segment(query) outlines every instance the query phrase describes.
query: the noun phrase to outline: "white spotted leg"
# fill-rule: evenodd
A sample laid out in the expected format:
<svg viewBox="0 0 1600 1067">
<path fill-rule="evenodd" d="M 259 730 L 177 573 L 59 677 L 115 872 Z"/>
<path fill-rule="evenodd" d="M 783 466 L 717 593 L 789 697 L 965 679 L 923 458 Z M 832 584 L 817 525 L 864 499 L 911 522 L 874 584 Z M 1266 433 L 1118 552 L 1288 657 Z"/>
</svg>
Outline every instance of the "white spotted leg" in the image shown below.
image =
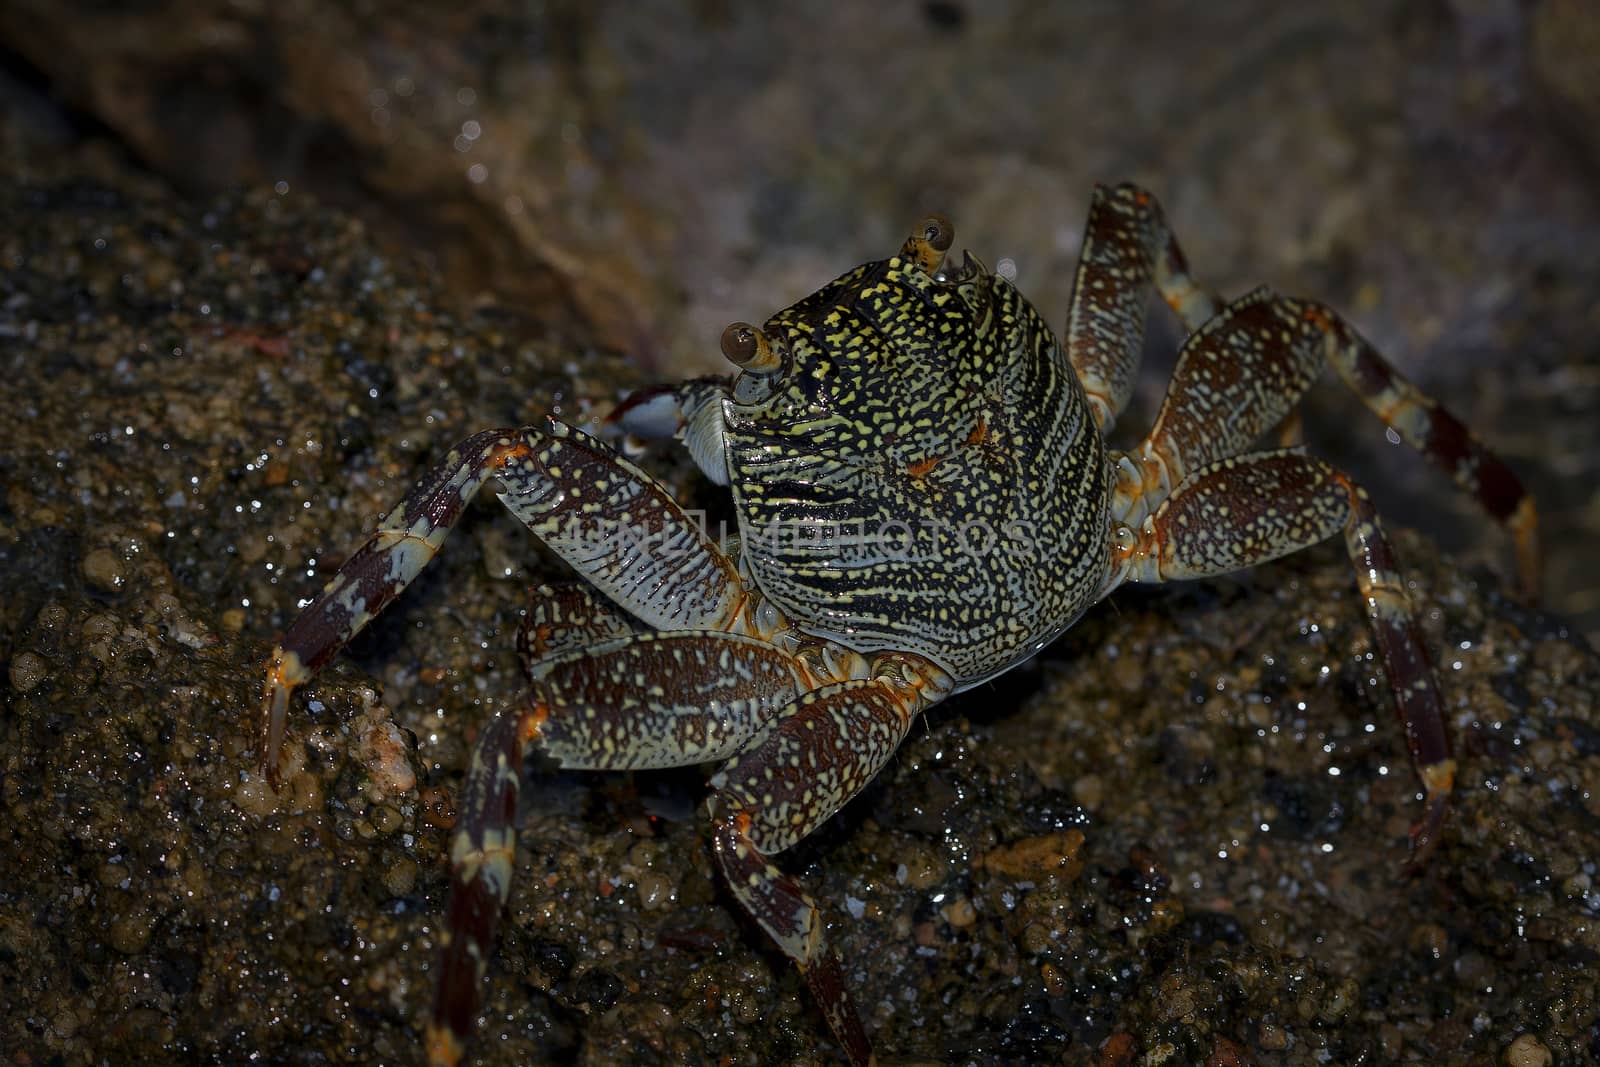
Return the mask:
<svg viewBox="0 0 1600 1067">
<path fill-rule="evenodd" d="M 269 664 L 261 717 L 262 763 L 274 785 L 290 696 L 404 590 L 434 556 L 472 498 L 491 480 L 501 483 L 500 501 L 601 593 L 646 626 L 664 629 L 736 627 L 749 598 L 733 563 L 658 483 L 605 445 L 553 419 L 544 427 L 484 431 L 461 442 L 392 510 L 285 632 Z"/>
<path fill-rule="evenodd" d="M 863 1067 L 874 1062 L 871 1046 L 844 983 L 838 959 L 824 938 L 824 922 L 814 899 L 770 859 L 813 832 L 868 783 L 899 747 L 916 715 L 948 693 L 952 679 L 932 664 L 913 656 L 890 655 L 874 664 L 874 677 L 842 682 L 807 693 L 782 712 L 759 746 L 735 758 L 713 778 L 716 856 L 736 899 L 801 971 L 852 1065 Z"/>
<path fill-rule="evenodd" d="M 1435 674 L 1372 502 L 1347 475 L 1295 450 L 1245 454 L 1268 430 L 1283 423 L 1325 363 L 1333 364 L 1366 404 L 1418 451 L 1448 472 L 1517 535 L 1525 582 L 1536 582 L 1532 502 L 1514 477 L 1461 423 L 1397 374 L 1345 323 L 1323 306 L 1258 290 L 1228 305 L 1185 341 L 1166 400 L 1146 441 L 1127 454 L 1114 455 L 1119 478 L 1112 505 L 1114 567 L 1106 591 L 1123 581 L 1167 581 L 1228 573 L 1305 548 L 1343 530 L 1383 667 L 1426 798 L 1423 816 L 1412 834 L 1412 866 L 1421 864 L 1436 845 L 1455 771 Z"/>
<path fill-rule="evenodd" d="M 1184 256 L 1154 197 L 1136 185 L 1122 184 L 1114 187 L 1098 185 L 1093 192 L 1062 344 L 1080 379 L 1102 434 L 1108 434 L 1133 392 L 1143 345 L 1147 301 L 1153 288 L 1191 331 L 1197 329 L 1217 312 L 1221 302 L 1191 278 Z"/>
<path fill-rule="evenodd" d="M 450 849 L 452 883 L 427 1044 L 431 1064 L 459 1063 L 476 1020 L 482 986 L 500 914 L 512 884 L 519 793 L 525 755 L 537 748 L 566 768 L 626 770 L 686 766 L 726 758 L 758 744 L 777 713 L 815 680 L 803 661 L 758 638 L 714 631 L 633 633 L 534 663 L 532 691 L 520 706 L 500 710 L 487 723 L 474 748 L 458 804 L 459 818 Z M 545 634 L 542 639 L 565 643 L 559 635 Z"/>
<path fill-rule="evenodd" d="M 1145 442 L 1123 460 L 1118 494 L 1124 502 L 1157 502 L 1192 470 L 1215 459 L 1242 454 L 1275 425 L 1294 430 L 1297 401 L 1326 365 L 1331 365 L 1362 402 L 1414 450 L 1447 475 L 1513 536 L 1517 557 L 1517 590 L 1526 599 L 1536 599 L 1540 577 L 1535 503 L 1508 466 L 1454 416 L 1389 365 L 1358 332 L 1326 306 L 1259 289 L 1231 303 L 1185 341 L 1165 402 Z"/>
<path fill-rule="evenodd" d="M 812 832 L 869 782 L 898 748 L 916 714 L 948 692 L 950 678 L 916 656 L 887 655 L 869 667 L 862 658 L 842 648 L 812 648 L 793 655 L 762 639 L 719 631 L 635 633 L 535 664 L 532 693 L 524 704 L 492 716 L 474 749 L 451 849 L 451 902 L 441 936 L 441 963 L 426 1044 L 431 1064 L 458 1064 L 475 1023 L 500 911 L 508 898 L 513 875 L 518 794 L 525 755 L 536 748 L 568 769 L 638 769 L 674 767 L 731 759 L 714 779 L 715 852 L 736 900 L 803 972 L 836 1038 L 857 1066 L 872 1062 L 871 1049 L 812 899 L 769 858 Z"/>
</svg>

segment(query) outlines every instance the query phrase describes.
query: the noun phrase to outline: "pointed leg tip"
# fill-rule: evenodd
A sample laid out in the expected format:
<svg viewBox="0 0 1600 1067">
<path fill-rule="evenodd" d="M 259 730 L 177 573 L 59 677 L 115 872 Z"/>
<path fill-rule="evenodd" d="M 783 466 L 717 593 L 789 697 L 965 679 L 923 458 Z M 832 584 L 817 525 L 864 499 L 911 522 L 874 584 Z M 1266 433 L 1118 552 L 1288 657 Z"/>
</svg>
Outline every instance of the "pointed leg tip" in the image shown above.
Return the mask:
<svg viewBox="0 0 1600 1067">
<path fill-rule="evenodd" d="M 1442 829 L 1449 812 L 1449 789 L 1429 789 L 1424 804 L 1424 810 L 1420 821 L 1412 827 L 1410 853 L 1403 871 L 1404 877 L 1408 879 L 1419 875 L 1427 866 L 1441 839 Z"/>
<path fill-rule="evenodd" d="M 871 1067 L 877 1062 L 874 1050 L 843 982 L 843 974 L 837 956 L 824 946 L 809 964 L 801 963 L 799 967 L 821 1008 L 835 1038 L 841 1045 L 852 1067 Z"/>
<path fill-rule="evenodd" d="M 1530 608 L 1537 608 L 1541 599 L 1542 575 L 1542 559 L 1539 545 L 1538 518 L 1534 497 L 1525 494 L 1507 523 L 1511 527 L 1514 537 L 1516 557 L 1516 578 L 1515 593 L 1520 603 Z"/>
<path fill-rule="evenodd" d="M 454 1067 L 461 1062 L 464 1052 L 464 1046 L 460 1038 L 447 1027 L 431 1022 L 427 1027 L 425 1041 L 428 1067 Z"/>
<path fill-rule="evenodd" d="M 279 761 L 285 732 L 288 704 L 293 690 L 307 677 L 299 657 L 296 653 L 278 648 L 269 664 L 261 714 L 262 768 L 269 785 L 275 793 L 280 787 Z"/>
</svg>

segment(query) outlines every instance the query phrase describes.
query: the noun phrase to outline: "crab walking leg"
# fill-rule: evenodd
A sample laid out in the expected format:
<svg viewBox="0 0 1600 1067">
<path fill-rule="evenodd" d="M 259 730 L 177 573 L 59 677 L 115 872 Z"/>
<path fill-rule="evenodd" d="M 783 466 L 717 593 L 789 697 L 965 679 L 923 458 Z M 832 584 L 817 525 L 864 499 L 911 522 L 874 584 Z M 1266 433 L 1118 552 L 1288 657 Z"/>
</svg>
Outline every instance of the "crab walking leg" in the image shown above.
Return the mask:
<svg viewBox="0 0 1600 1067">
<path fill-rule="evenodd" d="M 432 1064 L 458 1063 L 476 1019 L 482 982 L 493 948 L 495 927 L 510 890 L 513 872 L 518 794 L 525 753 L 535 746 L 567 768 L 639 769 L 684 766 L 725 758 L 758 744 L 777 712 L 793 701 L 803 688 L 806 669 L 778 647 L 749 637 L 713 632 L 635 634 L 544 662 L 526 704 L 501 711 L 489 720 L 474 749 L 459 804 L 461 817 L 451 845 L 452 885 L 427 1046 Z"/>
<path fill-rule="evenodd" d="M 1153 196 L 1130 183 L 1112 187 L 1097 185 L 1093 194 L 1071 299 L 1064 347 L 1089 397 L 1090 404 L 1103 434 L 1108 432 L 1133 392 L 1143 341 L 1147 298 L 1152 284 L 1191 331 L 1216 314 L 1218 300 L 1192 280 L 1184 257 Z"/>
<path fill-rule="evenodd" d="M 646 624 L 666 629 L 699 628 L 722 629 L 733 625 L 746 598 L 734 564 L 708 539 L 703 529 L 649 476 L 597 441 L 552 419 L 544 429 L 487 430 L 462 441 L 393 509 L 284 634 L 269 667 L 262 719 L 264 765 L 274 781 L 289 695 L 306 681 L 407 587 L 434 555 L 474 495 L 493 478 L 505 484 L 500 500 L 596 588 Z"/>
<path fill-rule="evenodd" d="M 1333 466 L 1295 451 L 1274 451 L 1221 460 L 1195 472 L 1134 532 L 1124 526 L 1115 548 L 1115 581 L 1162 582 L 1226 574 L 1306 548 L 1343 529 L 1347 548 L 1413 762 L 1426 794 L 1423 817 L 1412 833 L 1412 866 L 1420 866 L 1434 849 L 1446 813 L 1456 765 L 1451 756 L 1442 698 L 1389 544 L 1367 493 Z"/>
<path fill-rule="evenodd" d="M 1163 404 L 1145 441 L 1123 463 L 1117 492 L 1145 497 L 1152 504 L 1157 503 L 1191 471 L 1219 459 L 1242 454 L 1266 432 L 1285 420 L 1324 366 L 1324 333 L 1301 313 L 1301 306 L 1262 287 L 1230 303 L 1183 343 Z M 1138 478 L 1130 484 L 1128 473 L 1136 471 Z"/>
<path fill-rule="evenodd" d="M 1488 514 L 1510 530 L 1517 545 L 1520 593 L 1531 598 L 1538 586 L 1537 520 L 1533 501 L 1514 474 L 1456 418 L 1395 371 L 1365 340 L 1326 306 L 1257 290 L 1231 303 L 1184 343 L 1165 402 L 1146 441 L 1121 461 L 1114 514 L 1135 524 L 1143 517 L 1131 505 L 1142 500 L 1152 507 L 1189 472 L 1218 459 L 1239 454 L 1290 414 L 1325 363 L 1331 364 L 1363 402 L 1414 449 L 1451 476 Z"/>
<path fill-rule="evenodd" d="M 1306 314 L 1318 317 L 1329 338 L 1328 358 L 1337 373 L 1360 399 L 1417 452 L 1451 477 L 1460 490 L 1475 498 L 1481 509 L 1509 531 L 1516 545 L 1519 596 L 1528 603 L 1538 600 L 1541 569 L 1535 501 L 1508 465 L 1485 446 L 1465 424 L 1397 372 L 1368 341 L 1329 308 L 1306 303 Z"/>
<path fill-rule="evenodd" d="M 634 632 L 633 625 L 628 617 L 595 595 L 589 586 L 574 582 L 566 582 L 555 586 L 541 585 L 534 589 L 518 631 L 516 646 L 529 677 L 538 677 L 546 670 L 546 662 L 564 653 L 585 649 Z"/>
<path fill-rule="evenodd" d="M 867 784 L 900 745 L 916 715 L 948 691 L 950 679 L 931 664 L 907 658 L 896 664 L 896 675 L 839 683 L 807 693 L 782 715 L 759 748 L 737 757 L 714 777 L 716 824 L 713 840 L 717 858 L 736 899 L 774 941 L 801 969 L 833 1032 L 854 1065 L 873 1063 L 872 1049 L 846 989 L 838 959 L 824 939 L 824 924 L 816 902 L 768 858 L 806 837 Z"/>
<path fill-rule="evenodd" d="M 646 473 L 600 442 L 552 419 L 540 451 L 505 467 L 499 475 L 505 487 L 497 498 L 587 582 L 645 625 L 665 630 L 692 628 L 727 629 L 735 625 L 749 598 L 734 563 L 709 536 L 707 530 Z"/>
</svg>

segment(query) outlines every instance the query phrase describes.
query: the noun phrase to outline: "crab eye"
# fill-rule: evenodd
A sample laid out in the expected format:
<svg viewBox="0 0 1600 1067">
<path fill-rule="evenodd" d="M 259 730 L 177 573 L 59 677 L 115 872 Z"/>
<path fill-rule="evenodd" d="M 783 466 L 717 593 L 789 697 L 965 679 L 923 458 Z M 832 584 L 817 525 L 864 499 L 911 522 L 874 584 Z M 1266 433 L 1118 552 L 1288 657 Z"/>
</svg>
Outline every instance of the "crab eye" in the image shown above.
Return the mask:
<svg viewBox="0 0 1600 1067">
<path fill-rule="evenodd" d="M 931 274 L 937 271 L 954 240 L 954 227 L 948 219 L 941 215 L 929 215 L 917 226 L 902 248 L 902 255 L 919 264 L 923 270 Z"/>
<path fill-rule="evenodd" d="M 727 359 L 745 371 L 758 374 L 775 372 L 781 365 L 781 359 L 761 330 L 747 323 L 737 321 L 726 328 L 721 337 L 721 349 Z"/>
</svg>

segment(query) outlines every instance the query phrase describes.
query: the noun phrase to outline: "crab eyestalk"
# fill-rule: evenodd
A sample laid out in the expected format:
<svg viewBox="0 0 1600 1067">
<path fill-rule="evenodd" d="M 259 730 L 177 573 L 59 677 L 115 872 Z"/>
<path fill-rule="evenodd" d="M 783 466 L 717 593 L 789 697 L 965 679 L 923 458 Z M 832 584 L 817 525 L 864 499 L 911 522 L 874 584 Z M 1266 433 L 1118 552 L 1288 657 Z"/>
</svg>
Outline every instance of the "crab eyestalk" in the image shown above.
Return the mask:
<svg viewBox="0 0 1600 1067">
<path fill-rule="evenodd" d="M 721 338 L 721 348 L 725 357 L 743 371 L 761 375 L 774 373 L 781 369 L 783 360 L 779 352 L 759 329 L 747 323 L 737 322 L 726 327 Z"/>
<path fill-rule="evenodd" d="M 954 241 L 954 226 L 947 217 L 935 214 L 922 220 L 902 247 L 900 255 L 915 262 L 929 275 L 937 273 Z"/>
</svg>

